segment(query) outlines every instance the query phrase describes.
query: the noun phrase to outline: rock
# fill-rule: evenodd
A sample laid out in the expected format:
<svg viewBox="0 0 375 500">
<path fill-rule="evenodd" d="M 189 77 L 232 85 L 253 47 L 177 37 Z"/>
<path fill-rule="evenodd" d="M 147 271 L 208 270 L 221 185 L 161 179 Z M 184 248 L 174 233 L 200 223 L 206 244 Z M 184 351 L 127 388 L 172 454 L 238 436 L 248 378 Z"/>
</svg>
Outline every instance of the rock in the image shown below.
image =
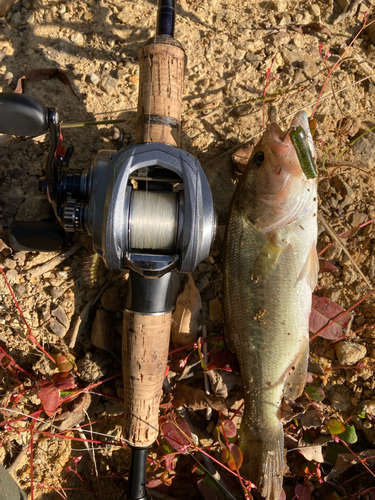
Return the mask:
<svg viewBox="0 0 375 500">
<path fill-rule="evenodd" d="M 64 293 L 64 291 L 62 288 L 53 286 L 51 286 L 47 288 L 48 293 L 50 294 L 52 298 L 57 299 L 61 297 Z"/>
<path fill-rule="evenodd" d="M 366 400 L 361 402 L 359 406 L 359 409 L 364 412 L 365 412 L 367 416 L 371 418 L 375 418 L 375 400 L 371 399 L 373 400 Z"/>
<path fill-rule="evenodd" d="M 287 8 L 287 4 L 286 0 L 279 0 L 275 1 L 267 2 L 267 4 L 266 4 L 268 9 L 273 10 L 277 12 L 285 12 Z"/>
<path fill-rule="evenodd" d="M 357 213 L 359 212 L 352 214 L 351 223 L 352 227 L 355 227 L 360 225 L 367 221 L 368 217 L 368 215 L 364 213 Z"/>
<path fill-rule="evenodd" d="M 21 297 L 27 293 L 26 285 L 22 284 L 17 285 L 17 284 L 13 286 L 13 291 L 17 297 Z"/>
<path fill-rule="evenodd" d="M 6 56 L 5 52 L 2 50 L 0 50 L 0 64 Z"/>
<path fill-rule="evenodd" d="M 3 267 L 10 269 L 15 269 L 17 265 L 17 264 L 13 259 L 9 258 L 5 259 L 5 260 L 3 264 Z"/>
<path fill-rule="evenodd" d="M 333 408 L 339 411 L 345 411 L 349 409 L 351 405 L 351 403 L 349 395 L 345 393 L 337 391 L 331 397 L 331 404 Z"/>
<path fill-rule="evenodd" d="M 221 302 L 218 297 L 214 299 L 209 301 L 209 319 L 214 323 L 220 323 L 222 320 L 222 306 Z"/>
<path fill-rule="evenodd" d="M 121 301 L 119 293 L 118 288 L 113 286 L 113 287 L 108 288 L 103 294 L 101 298 L 101 303 L 104 309 L 108 311 L 115 312 L 117 312 L 121 310 Z"/>
<path fill-rule="evenodd" d="M 18 273 L 15 269 L 11 269 L 6 272 L 6 277 L 10 284 L 16 283 L 15 282 L 17 278 Z"/>
<path fill-rule="evenodd" d="M 309 10 L 312 16 L 319 19 L 321 13 L 319 5 L 316 4 L 316 3 L 309 5 Z"/>
<path fill-rule="evenodd" d="M 90 78 L 90 82 L 95 85 L 96 85 L 100 82 L 100 78 L 97 74 L 93 73 L 94 74 L 91 74 Z"/>
<path fill-rule="evenodd" d="M 368 162 L 372 161 L 375 156 L 375 146 L 374 148 L 375 141 L 374 134 L 375 133 L 371 132 L 353 144 L 353 151 L 355 155 L 361 155 L 360 161 Z"/>
<path fill-rule="evenodd" d="M 352 343 L 344 341 L 339 341 L 335 346 L 336 354 L 340 364 L 344 366 L 350 366 L 354 365 L 366 356 L 367 351 L 366 347 L 360 344 L 356 343 Z"/>
<path fill-rule="evenodd" d="M 84 358 L 80 359 L 77 363 L 77 367 L 79 374 L 79 378 L 84 381 L 92 383 L 98 381 L 102 377 L 106 375 L 108 370 L 107 365 L 112 362 L 112 358 L 108 355 L 103 353 L 96 353 L 88 352 Z"/>
<path fill-rule="evenodd" d="M 76 33 L 72 34 L 70 38 L 71 42 L 77 45 L 81 45 L 84 41 L 84 38 L 82 34 L 78 32 L 79 33 Z"/>
<path fill-rule="evenodd" d="M 52 316 L 54 317 L 67 329 L 69 328 L 70 322 L 65 312 L 61 306 L 59 306 L 51 312 Z"/>
<path fill-rule="evenodd" d="M 110 318 L 106 311 L 98 309 L 96 314 L 91 333 L 91 340 L 94 346 L 100 349 L 108 351 L 113 351 L 115 344 L 115 333 L 114 329 L 111 324 Z"/>
<path fill-rule="evenodd" d="M 59 337 L 62 338 L 64 337 L 67 331 L 67 329 L 55 318 L 54 318 L 50 321 L 49 326 L 50 330 Z"/>
<path fill-rule="evenodd" d="M 117 90 L 117 81 L 113 78 L 109 76 L 105 78 L 101 84 L 101 86 L 102 90 L 106 92 L 107 94 L 111 96 L 116 94 Z"/>
<path fill-rule="evenodd" d="M 308 78 L 312 78 L 316 76 L 318 72 L 318 69 L 313 58 L 307 53 L 303 51 L 299 50 L 291 50 L 286 48 L 282 51 L 282 55 L 287 64 L 291 67 L 296 68 L 302 68 L 304 73 Z"/>
<path fill-rule="evenodd" d="M 13 256 L 14 260 L 18 263 L 16 264 L 22 265 L 25 263 L 26 257 L 26 253 L 23 251 L 18 251 L 20 252 L 16 252 Z"/>
</svg>

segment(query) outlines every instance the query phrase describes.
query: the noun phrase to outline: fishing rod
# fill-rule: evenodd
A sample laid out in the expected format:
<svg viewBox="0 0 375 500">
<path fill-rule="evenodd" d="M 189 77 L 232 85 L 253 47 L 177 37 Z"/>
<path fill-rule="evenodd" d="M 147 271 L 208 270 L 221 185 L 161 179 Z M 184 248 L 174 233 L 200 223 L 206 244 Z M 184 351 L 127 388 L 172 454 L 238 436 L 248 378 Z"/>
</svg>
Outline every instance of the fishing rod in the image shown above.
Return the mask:
<svg viewBox="0 0 375 500">
<path fill-rule="evenodd" d="M 87 170 L 72 169 L 69 165 L 73 152 L 72 145 L 64 151 L 60 142 L 60 126 L 57 111 L 33 97 L 17 94 L 0 94 L 0 133 L 25 136 L 39 135 L 50 131 L 50 148 L 46 166 L 46 177 L 40 180 L 40 189 L 48 196 L 58 223 L 15 221 L 11 227 L 10 244 L 15 250 L 60 251 L 73 243 L 78 232 L 86 232 L 91 236 L 94 251 L 102 257 L 109 270 L 129 271 L 123 323 L 122 361 L 124 386 L 124 437 L 131 446 L 132 453 L 127 500 L 149 499 L 146 490 L 147 449 L 155 442 L 159 431 L 159 407 L 167 362 L 171 324 L 171 272 L 193 272 L 197 265 L 208 257 L 216 226 L 216 217 L 209 185 L 201 166 L 193 156 L 180 148 L 182 98 L 184 77 L 187 58 L 182 45 L 174 37 L 175 15 L 175 0 L 159 0 L 155 35 L 138 52 L 140 72 L 136 132 L 136 144 L 117 151 L 100 150 Z"/>
</svg>

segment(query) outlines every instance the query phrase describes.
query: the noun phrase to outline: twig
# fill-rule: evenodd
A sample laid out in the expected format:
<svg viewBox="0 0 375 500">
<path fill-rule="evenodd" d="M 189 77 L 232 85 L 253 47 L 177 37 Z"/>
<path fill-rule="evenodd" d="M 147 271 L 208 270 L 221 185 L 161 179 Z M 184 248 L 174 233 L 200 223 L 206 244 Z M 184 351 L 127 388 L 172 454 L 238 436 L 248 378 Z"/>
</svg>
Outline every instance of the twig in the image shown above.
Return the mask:
<svg viewBox="0 0 375 500">
<path fill-rule="evenodd" d="M 77 243 L 64 252 L 63 252 L 56 257 L 48 261 L 40 266 L 36 267 L 26 274 L 26 278 L 29 280 L 36 277 L 40 276 L 49 271 L 53 269 L 76 253 L 82 246 L 82 242 L 77 242 Z"/>
<path fill-rule="evenodd" d="M 262 134 L 264 130 L 260 130 L 260 131 L 252 136 L 248 139 L 242 143 L 230 149 L 216 157 L 204 164 L 205 167 L 217 160 L 237 150 L 241 146 L 249 143 L 255 138 Z M 327 99 L 331 98 L 334 94 L 331 92 L 317 100 L 294 111 L 279 120 L 278 123 L 282 122 L 293 116 L 300 111 L 307 109 L 314 105 L 318 102 L 322 102 Z M 336 95 L 344 91 L 369 79 L 375 75 L 375 72 L 373 74 L 365 77 L 360 80 L 346 86 L 336 91 L 335 90 Z"/>
<path fill-rule="evenodd" d="M 359 4 L 362 3 L 362 0 L 354 0 L 350 6 L 345 8 L 343 13 L 338 16 L 333 22 L 333 24 L 337 24 L 348 17 L 354 15 Z"/>
<path fill-rule="evenodd" d="M 209 380 L 208 375 L 205 371 L 204 376 L 205 394 L 210 395 L 210 384 Z M 207 354 L 207 343 L 206 341 L 203 345 L 203 357 L 205 366 L 207 366 L 208 359 Z M 209 407 L 206 410 L 206 419 L 210 421 L 212 414 L 212 409 L 213 408 Z M 205 341 L 207 338 L 207 329 L 206 325 L 202 325 L 202 336 Z"/>
<path fill-rule="evenodd" d="M 110 284 L 109 280 L 102 288 L 96 296 L 87 303 L 79 315 L 71 329 L 72 332 L 69 344 L 69 348 L 72 349 L 75 347 L 76 342 L 82 323 L 86 321 L 90 310 L 99 299 Z"/>
<path fill-rule="evenodd" d="M 348 257 L 353 264 L 357 271 L 365 282 L 367 284 L 368 288 L 371 288 L 371 285 L 365 276 L 362 272 L 355 260 L 353 258 L 348 250 L 337 235 L 330 226 L 322 214 L 323 213 L 318 213 L 318 217 L 319 221 L 330 235 L 344 252 Z"/>
</svg>

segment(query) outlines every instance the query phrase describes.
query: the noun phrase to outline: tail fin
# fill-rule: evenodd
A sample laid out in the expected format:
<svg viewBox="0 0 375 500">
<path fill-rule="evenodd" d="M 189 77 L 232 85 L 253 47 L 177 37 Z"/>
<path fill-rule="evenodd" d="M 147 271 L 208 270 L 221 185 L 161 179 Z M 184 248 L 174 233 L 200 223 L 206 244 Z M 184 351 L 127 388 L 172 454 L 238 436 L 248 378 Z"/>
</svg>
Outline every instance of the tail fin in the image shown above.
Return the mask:
<svg viewBox="0 0 375 500">
<path fill-rule="evenodd" d="M 282 491 L 283 479 L 284 457 L 284 439 L 282 425 L 272 429 L 257 430 L 246 425 L 244 421 L 241 426 L 240 445 L 243 455 L 243 464 L 240 470 L 242 476 L 256 485 L 260 494 L 268 500 L 279 500 Z"/>
</svg>

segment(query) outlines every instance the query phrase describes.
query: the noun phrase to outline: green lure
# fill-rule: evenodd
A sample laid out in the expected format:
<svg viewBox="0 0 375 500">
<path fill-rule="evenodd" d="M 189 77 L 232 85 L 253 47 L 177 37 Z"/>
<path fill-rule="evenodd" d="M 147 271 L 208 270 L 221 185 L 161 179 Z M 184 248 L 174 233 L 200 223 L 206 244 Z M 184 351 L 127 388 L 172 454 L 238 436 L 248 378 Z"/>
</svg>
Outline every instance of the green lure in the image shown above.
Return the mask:
<svg viewBox="0 0 375 500">
<path fill-rule="evenodd" d="M 299 161 L 302 169 L 307 179 L 311 179 L 316 178 L 318 174 L 316 166 L 309 146 L 306 134 L 302 126 L 298 125 L 290 129 L 289 135 L 296 152 Z"/>
</svg>

